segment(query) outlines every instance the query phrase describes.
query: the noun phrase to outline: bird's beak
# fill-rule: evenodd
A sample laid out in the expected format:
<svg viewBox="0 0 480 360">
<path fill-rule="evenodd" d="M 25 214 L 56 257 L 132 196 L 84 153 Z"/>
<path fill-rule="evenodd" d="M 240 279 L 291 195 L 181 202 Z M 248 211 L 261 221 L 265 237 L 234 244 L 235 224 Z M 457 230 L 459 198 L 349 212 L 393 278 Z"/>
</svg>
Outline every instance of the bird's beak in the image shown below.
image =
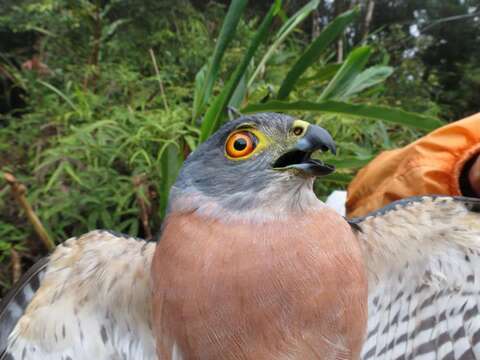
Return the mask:
<svg viewBox="0 0 480 360">
<path fill-rule="evenodd" d="M 326 130 L 316 125 L 309 124 L 303 121 L 298 120 L 293 124 L 303 127 L 303 133 L 299 138 L 294 147 L 282 155 L 273 163 L 273 170 L 289 170 L 293 169 L 298 171 L 303 174 L 310 176 L 324 176 L 332 173 L 336 168 L 332 165 L 326 164 L 320 160 L 312 159 L 311 156 L 315 151 L 326 151 L 330 150 L 333 154 L 336 154 L 336 148 L 334 140 Z"/>
</svg>

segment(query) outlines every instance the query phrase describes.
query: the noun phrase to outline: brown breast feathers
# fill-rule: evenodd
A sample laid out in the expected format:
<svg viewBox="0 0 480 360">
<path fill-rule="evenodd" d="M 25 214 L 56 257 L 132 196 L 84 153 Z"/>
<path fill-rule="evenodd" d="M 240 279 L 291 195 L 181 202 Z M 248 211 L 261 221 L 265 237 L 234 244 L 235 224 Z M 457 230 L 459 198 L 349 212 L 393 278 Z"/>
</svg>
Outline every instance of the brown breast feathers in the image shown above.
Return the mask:
<svg viewBox="0 0 480 360">
<path fill-rule="evenodd" d="M 224 223 L 192 214 L 170 214 L 161 239 L 157 247 L 152 266 L 154 287 L 154 326 L 157 336 L 157 352 L 160 359 L 173 359 L 173 353 L 181 354 L 183 359 L 353 359 L 358 357 L 366 324 L 367 282 L 358 242 L 347 223 L 331 210 L 323 209 L 310 213 L 291 217 L 287 220 L 277 220 L 261 224 Z"/>
</svg>

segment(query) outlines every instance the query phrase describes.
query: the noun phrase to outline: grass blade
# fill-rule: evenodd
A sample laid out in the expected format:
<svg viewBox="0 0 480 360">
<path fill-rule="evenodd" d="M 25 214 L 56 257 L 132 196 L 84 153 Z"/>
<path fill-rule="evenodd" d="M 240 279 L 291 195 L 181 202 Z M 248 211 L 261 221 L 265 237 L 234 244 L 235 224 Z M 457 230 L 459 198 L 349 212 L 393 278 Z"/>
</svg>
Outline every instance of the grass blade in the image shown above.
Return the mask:
<svg viewBox="0 0 480 360">
<path fill-rule="evenodd" d="M 327 101 L 315 103 L 306 101 L 290 102 L 285 102 L 274 100 L 266 103 L 250 105 L 240 111 L 243 113 L 249 113 L 271 111 L 283 112 L 288 111 L 304 111 L 325 113 L 334 114 L 351 117 L 358 117 L 375 120 L 380 120 L 419 129 L 431 131 L 443 125 L 442 121 L 436 118 L 429 117 L 395 108 L 362 104 L 353 104 L 344 102 L 332 101 Z"/>
<path fill-rule="evenodd" d="M 393 68 L 388 66 L 373 66 L 368 68 L 358 75 L 352 82 L 348 87 L 342 97 L 342 100 L 347 99 L 369 88 L 379 84 L 385 81 L 393 72 Z"/>
<path fill-rule="evenodd" d="M 266 63 L 281 44 L 285 39 L 296 27 L 299 24 L 305 19 L 306 19 L 311 12 L 319 6 L 319 0 L 312 0 L 304 6 L 288 19 L 284 24 L 278 31 L 274 38 L 273 42 L 259 63 L 255 70 L 253 74 L 248 81 L 247 88 L 249 88 L 260 72 L 264 67 Z"/>
<path fill-rule="evenodd" d="M 181 153 L 180 152 L 177 144 L 172 142 L 167 145 L 162 154 L 161 159 L 161 171 L 162 177 L 160 185 L 160 211 L 162 220 L 165 216 L 167 208 L 170 190 L 171 186 L 174 184 L 182 163 Z"/>
<path fill-rule="evenodd" d="M 66 101 L 72 108 L 75 112 L 80 113 L 79 109 L 78 109 L 70 99 L 68 96 L 52 85 L 41 80 L 37 80 L 39 81 L 37 82 L 46 87 L 54 92 Z"/>
<path fill-rule="evenodd" d="M 352 51 L 334 77 L 321 94 L 319 100 L 322 101 L 332 99 L 340 98 L 346 91 L 363 69 L 365 66 L 371 54 L 371 48 L 367 46 L 363 46 Z"/>
<path fill-rule="evenodd" d="M 281 100 L 287 98 L 289 94 L 293 89 L 297 81 L 306 70 L 310 66 L 316 61 L 323 52 L 345 29 L 355 18 L 359 12 L 357 7 L 340 15 L 331 22 L 312 43 L 296 62 L 287 74 L 280 87 L 277 98 Z"/>
<path fill-rule="evenodd" d="M 238 84 L 245 72 L 259 45 L 265 40 L 268 35 L 268 31 L 273 19 L 279 11 L 281 4 L 281 0 L 276 0 L 274 4 L 271 7 L 254 36 L 242 60 L 237 67 L 222 91 L 215 99 L 208 109 L 201 126 L 200 142 L 204 141 L 217 129 L 220 124 L 220 119 Z"/>
<path fill-rule="evenodd" d="M 196 90 L 194 96 L 194 103 L 193 120 L 197 119 L 210 98 L 214 84 L 218 76 L 222 58 L 228 45 L 234 37 L 236 28 L 247 4 L 247 0 L 232 0 L 221 29 L 214 52 L 208 66 L 207 72 L 196 77 L 196 82 L 199 81 L 201 85 L 196 86 Z M 205 71 L 203 68 L 199 72 Z"/>
</svg>

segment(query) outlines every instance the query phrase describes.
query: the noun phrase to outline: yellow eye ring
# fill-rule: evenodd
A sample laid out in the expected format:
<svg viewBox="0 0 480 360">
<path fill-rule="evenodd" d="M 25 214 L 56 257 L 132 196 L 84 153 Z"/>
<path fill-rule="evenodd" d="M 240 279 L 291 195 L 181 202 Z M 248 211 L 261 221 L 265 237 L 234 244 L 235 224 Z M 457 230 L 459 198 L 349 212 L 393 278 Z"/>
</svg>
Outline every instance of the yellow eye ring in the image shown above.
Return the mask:
<svg viewBox="0 0 480 360">
<path fill-rule="evenodd" d="M 244 157 L 249 155 L 255 150 L 257 143 L 255 135 L 248 131 L 240 131 L 234 133 L 229 136 L 226 142 L 225 147 L 226 154 L 231 158 L 236 159 Z"/>
</svg>

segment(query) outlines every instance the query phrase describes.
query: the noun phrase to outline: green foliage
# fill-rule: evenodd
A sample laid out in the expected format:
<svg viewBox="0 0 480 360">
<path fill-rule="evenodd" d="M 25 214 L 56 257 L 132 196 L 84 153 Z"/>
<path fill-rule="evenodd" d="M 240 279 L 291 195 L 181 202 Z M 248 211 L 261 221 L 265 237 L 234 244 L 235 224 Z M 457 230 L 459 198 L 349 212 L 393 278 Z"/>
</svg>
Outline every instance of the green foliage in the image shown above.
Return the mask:
<svg viewBox="0 0 480 360">
<path fill-rule="evenodd" d="M 24 90 L 27 106 L 19 116 L 11 112 L 0 120 L 0 169 L 13 172 L 29 189 L 28 198 L 42 221 L 57 242 L 95 228 L 108 228 L 144 237 L 157 233 L 166 210 L 169 190 L 186 155 L 225 121 L 227 105 L 238 107 L 244 111 L 285 111 L 322 125 L 331 131 L 339 146 L 339 158 L 326 158 L 338 166 L 339 172 L 318 184 L 319 195 L 325 195 L 332 189 L 345 186 L 356 171 L 381 150 L 405 144 L 420 134 L 442 124 L 432 116 L 424 116 L 389 107 L 391 99 L 385 96 L 385 81 L 393 72 L 384 60 L 371 67 L 371 54 L 377 61 L 382 52 L 367 45 L 352 49 L 342 64 L 331 62 L 333 43 L 356 18 L 358 10 L 348 11 L 330 23 L 312 42 L 299 26 L 320 2 L 313 0 L 291 16 L 281 20 L 281 0 L 274 1 L 266 14 L 249 18 L 243 14 L 247 1 L 232 1 L 228 9 L 211 2 L 201 13 L 185 1 L 176 2 L 145 0 L 94 2 L 83 0 L 41 0 L 11 5 L 8 15 L 0 17 L 0 24 L 17 32 L 34 32 L 39 53 L 48 68 L 48 72 L 22 69 L 8 60 L 1 64 L 13 80 L 13 86 Z M 0 263 L 8 258 L 10 249 L 35 242 L 36 236 L 10 197 L 7 186 L 0 181 Z M 5 53 L 4 58 L 25 61 L 14 54 Z M 223 24 L 211 20 L 225 18 Z"/>
<path fill-rule="evenodd" d="M 207 110 L 201 126 L 201 131 L 199 141 L 203 142 L 217 130 L 220 125 L 220 121 L 223 113 L 227 105 L 234 94 L 235 90 L 244 76 L 248 66 L 259 46 L 266 38 L 268 34 L 269 28 L 274 18 L 280 9 L 281 2 L 280 0 L 276 0 L 260 25 L 258 30 L 253 37 L 249 46 L 242 59 L 227 82 L 224 88 L 216 98 Z"/>
<path fill-rule="evenodd" d="M 333 41 L 341 35 L 348 25 L 352 23 L 355 18 L 358 14 L 358 9 L 354 9 L 340 15 L 327 26 L 298 59 L 292 67 L 283 81 L 278 93 L 278 99 L 285 99 L 292 90 L 296 82 L 305 71 L 309 67 L 319 59 L 319 58 Z"/>
<path fill-rule="evenodd" d="M 275 100 L 260 104 L 251 105 L 243 109 L 245 113 L 266 112 L 270 111 L 277 112 L 300 111 L 304 111 L 326 113 L 341 115 L 348 117 L 359 117 L 365 119 L 369 119 L 394 123 L 407 126 L 418 129 L 429 130 L 433 130 L 442 125 L 440 120 L 416 114 L 408 113 L 399 109 L 378 106 L 359 104 L 354 104 L 328 100 L 315 103 L 306 101 L 288 102 L 277 101 Z"/>
<path fill-rule="evenodd" d="M 193 119 L 197 119 L 204 110 L 207 103 L 212 93 L 214 84 L 218 77 L 222 58 L 228 45 L 234 37 L 237 25 L 240 20 L 247 3 L 247 0 L 233 0 L 229 8 L 222 26 L 212 58 L 199 72 L 196 77 L 195 92 L 193 108 Z"/>
</svg>

